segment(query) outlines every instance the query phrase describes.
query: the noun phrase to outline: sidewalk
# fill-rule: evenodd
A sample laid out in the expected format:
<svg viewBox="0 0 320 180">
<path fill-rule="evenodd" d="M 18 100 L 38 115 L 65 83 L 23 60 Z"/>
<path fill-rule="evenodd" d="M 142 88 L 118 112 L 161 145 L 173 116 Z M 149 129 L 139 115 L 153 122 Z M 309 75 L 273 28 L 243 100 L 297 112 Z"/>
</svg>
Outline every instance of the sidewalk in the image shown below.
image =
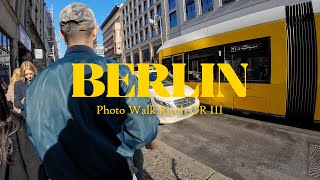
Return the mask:
<svg viewBox="0 0 320 180">
<path fill-rule="evenodd" d="M 209 167 L 174 149 L 158 140 L 156 140 L 157 146 L 156 150 L 151 150 L 143 149 L 144 161 L 144 170 L 143 174 L 144 180 L 153 180 L 151 179 L 158 180 L 179 179 L 183 180 L 187 179 L 204 180 L 224 180 L 231 179 L 217 172 Z"/>
</svg>

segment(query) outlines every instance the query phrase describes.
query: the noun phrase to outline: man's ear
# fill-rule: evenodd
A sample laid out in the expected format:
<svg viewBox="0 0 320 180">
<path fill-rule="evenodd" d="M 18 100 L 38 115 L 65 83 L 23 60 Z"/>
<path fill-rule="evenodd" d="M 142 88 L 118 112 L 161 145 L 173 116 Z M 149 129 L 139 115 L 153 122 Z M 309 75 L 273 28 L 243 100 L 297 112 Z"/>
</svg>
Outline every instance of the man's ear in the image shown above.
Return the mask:
<svg viewBox="0 0 320 180">
<path fill-rule="evenodd" d="M 59 33 L 65 42 L 66 42 L 66 39 L 61 29 L 60 28 Z"/>
<path fill-rule="evenodd" d="M 93 31 L 93 39 L 97 39 L 98 30 L 98 26 L 96 26 Z"/>
</svg>

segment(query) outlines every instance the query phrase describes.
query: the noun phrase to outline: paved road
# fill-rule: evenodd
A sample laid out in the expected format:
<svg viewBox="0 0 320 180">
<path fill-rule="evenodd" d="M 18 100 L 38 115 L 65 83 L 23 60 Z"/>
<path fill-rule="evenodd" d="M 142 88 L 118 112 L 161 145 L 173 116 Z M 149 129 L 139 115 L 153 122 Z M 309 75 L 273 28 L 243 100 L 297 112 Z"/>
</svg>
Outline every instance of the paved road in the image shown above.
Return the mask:
<svg viewBox="0 0 320 180">
<path fill-rule="evenodd" d="M 225 175 L 234 179 L 314 179 L 309 173 L 316 177 L 320 178 L 320 133 L 307 130 L 303 130 L 285 126 L 227 115 L 207 115 L 197 115 L 185 120 L 174 124 L 162 125 L 159 131 L 158 139 L 168 145 Z"/>
</svg>

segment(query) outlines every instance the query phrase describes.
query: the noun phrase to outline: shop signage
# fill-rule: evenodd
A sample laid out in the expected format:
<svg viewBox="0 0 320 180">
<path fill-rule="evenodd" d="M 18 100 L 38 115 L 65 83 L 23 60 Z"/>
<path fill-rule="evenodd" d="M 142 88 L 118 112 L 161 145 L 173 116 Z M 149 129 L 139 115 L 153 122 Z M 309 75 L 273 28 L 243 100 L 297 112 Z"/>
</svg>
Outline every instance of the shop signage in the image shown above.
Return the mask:
<svg viewBox="0 0 320 180">
<path fill-rule="evenodd" d="M 31 40 L 30 38 L 22 26 L 21 25 L 19 27 L 20 41 L 30 52 L 31 50 Z"/>
</svg>

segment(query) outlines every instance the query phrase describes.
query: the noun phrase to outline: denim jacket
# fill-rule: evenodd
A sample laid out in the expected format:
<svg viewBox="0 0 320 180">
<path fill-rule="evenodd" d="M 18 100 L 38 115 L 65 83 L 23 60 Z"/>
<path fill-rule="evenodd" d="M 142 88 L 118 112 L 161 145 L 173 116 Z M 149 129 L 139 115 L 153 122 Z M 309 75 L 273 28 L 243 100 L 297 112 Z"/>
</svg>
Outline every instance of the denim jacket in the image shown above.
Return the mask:
<svg viewBox="0 0 320 180">
<path fill-rule="evenodd" d="M 77 45 L 68 48 L 65 57 L 55 62 L 35 77 L 28 88 L 25 102 L 26 120 L 29 136 L 38 153 L 43 160 L 44 165 L 48 174 L 51 179 L 97 179 L 111 177 L 117 177 L 117 179 L 131 179 L 131 174 L 128 165 L 132 158 L 135 150 L 140 148 L 152 141 L 156 137 L 159 120 L 156 115 L 152 114 L 148 115 L 139 113 L 130 113 L 129 106 L 139 106 L 143 109 L 151 105 L 151 98 L 130 97 L 114 98 L 106 97 L 108 88 L 107 76 L 113 76 L 108 71 L 106 64 L 117 63 L 116 61 L 102 57 L 96 55 L 92 49 L 86 46 Z M 72 97 L 73 87 L 73 69 L 72 64 L 77 63 L 92 63 L 102 66 L 105 74 L 99 80 L 105 84 L 106 89 L 104 94 L 98 97 L 92 98 L 78 98 Z M 124 78 L 127 74 L 129 77 L 129 84 L 120 81 L 120 95 L 124 96 L 130 92 L 133 84 L 137 93 L 137 78 L 131 74 L 127 66 L 120 65 L 120 78 Z M 104 105 L 109 109 L 125 109 L 126 114 L 97 114 L 97 106 L 102 106 Z M 90 96 L 93 91 L 93 87 L 90 81 L 85 81 L 85 93 Z M 91 68 L 86 66 L 85 71 L 86 79 L 91 77 Z"/>
</svg>

